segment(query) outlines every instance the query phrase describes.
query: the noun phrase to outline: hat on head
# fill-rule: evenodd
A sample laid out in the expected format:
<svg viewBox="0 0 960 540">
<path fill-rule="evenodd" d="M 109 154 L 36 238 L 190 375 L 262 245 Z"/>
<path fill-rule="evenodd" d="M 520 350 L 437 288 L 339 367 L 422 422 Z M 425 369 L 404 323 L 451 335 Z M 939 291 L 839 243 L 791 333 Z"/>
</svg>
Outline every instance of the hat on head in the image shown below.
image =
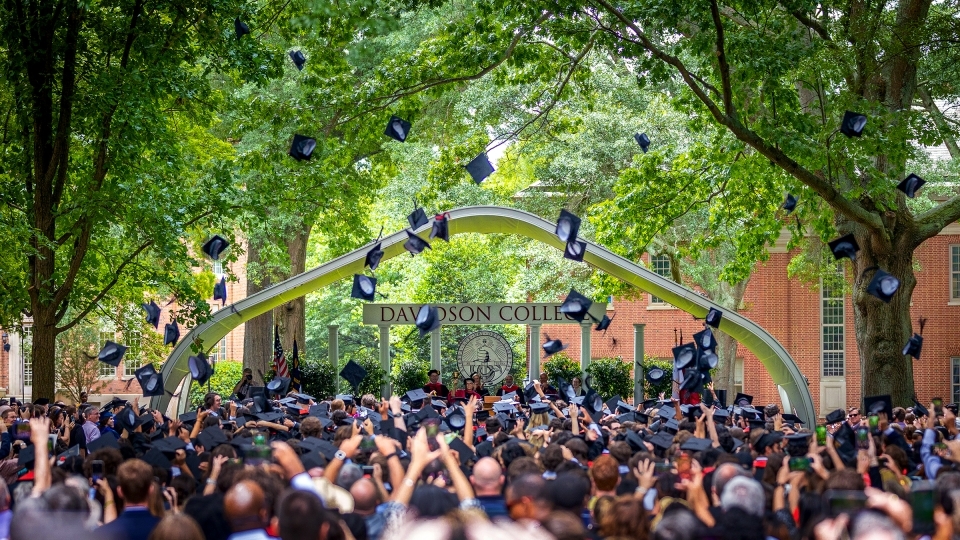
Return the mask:
<svg viewBox="0 0 960 540">
<path fill-rule="evenodd" d="M 846 412 L 842 409 L 837 409 L 826 415 L 825 420 L 825 424 L 833 424 L 841 422 L 846 419 Z"/>
</svg>

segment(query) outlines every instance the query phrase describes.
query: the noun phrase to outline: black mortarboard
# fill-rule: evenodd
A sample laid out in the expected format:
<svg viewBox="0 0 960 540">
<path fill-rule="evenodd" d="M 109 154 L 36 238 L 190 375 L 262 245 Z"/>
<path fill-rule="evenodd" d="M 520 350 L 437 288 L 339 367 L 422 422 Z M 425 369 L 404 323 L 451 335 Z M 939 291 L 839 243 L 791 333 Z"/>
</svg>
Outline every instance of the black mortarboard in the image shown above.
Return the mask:
<svg viewBox="0 0 960 540">
<path fill-rule="evenodd" d="M 860 248 L 853 234 L 851 233 L 828 242 L 828 245 L 836 260 L 846 257 L 856 261 L 856 254 Z"/>
<path fill-rule="evenodd" d="M 345 404 L 349 404 L 354 402 L 354 396 L 350 394 L 337 394 L 334 399 L 339 399 L 343 401 Z"/>
<path fill-rule="evenodd" d="M 214 261 L 219 260 L 221 255 L 230 245 L 229 241 L 218 234 L 215 234 L 202 245 L 202 251 Z"/>
<path fill-rule="evenodd" d="M 795 424 L 805 424 L 800 417 L 796 415 L 788 413 L 783 413 L 781 416 L 784 422 Z"/>
<path fill-rule="evenodd" d="M 379 242 L 370 249 L 367 253 L 365 257 L 365 266 L 369 266 L 371 269 L 371 271 L 375 271 L 381 260 L 384 254 L 381 248 L 383 244 Z"/>
<path fill-rule="evenodd" d="M 447 405 L 446 401 L 434 399 L 432 399 L 431 404 L 435 409 L 439 410 L 446 409 Z"/>
<path fill-rule="evenodd" d="M 915 174 L 911 174 L 898 184 L 897 189 L 905 193 L 907 197 L 914 198 L 917 190 L 927 182 L 924 179 Z"/>
<path fill-rule="evenodd" d="M 637 413 L 631 412 L 624 413 L 617 416 L 617 421 L 622 423 L 629 422 L 633 422 L 637 421 L 636 414 Z"/>
<path fill-rule="evenodd" d="M 148 303 L 141 304 L 146 314 L 146 322 L 154 326 L 154 328 L 158 328 L 161 312 L 161 308 L 157 305 L 155 301 L 152 300 Z"/>
<path fill-rule="evenodd" d="M 120 433 L 125 430 L 131 433 L 135 430 L 138 425 L 138 418 L 136 413 L 132 408 L 128 406 L 115 415 L 114 421 Z"/>
<path fill-rule="evenodd" d="M 733 402 L 734 406 L 741 407 L 747 407 L 752 404 L 753 396 L 741 393 L 737 393 L 735 397 Z"/>
<path fill-rule="evenodd" d="M 39 397 L 33 401 L 33 405 L 45 406 L 49 404 L 50 403 L 50 399 L 45 397 Z"/>
<path fill-rule="evenodd" d="M 560 311 L 581 323 L 586 317 L 593 302 L 589 299 L 574 289 L 571 289 L 568 295 L 560 307 Z"/>
<path fill-rule="evenodd" d="M 464 410 L 460 407 L 455 407 L 446 415 L 446 421 L 453 430 L 459 430 L 464 428 L 466 423 L 466 416 Z"/>
<path fill-rule="evenodd" d="M 178 325 L 176 321 L 172 321 L 165 325 L 164 336 L 164 346 L 173 344 L 175 345 L 179 339 L 180 333 Z"/>
<path fill-rule="evenodd" d="M 487 156 L 486 152 L 482 152 L 466 165 L 466 169 L 476 184 L 480 184 L 495 171 Z"/>
<path fill-rule="evenodd" d="M 99 360 L 114 367 L 118 367 L 127 349 L 127 347 L 108 340 L 101 349 L 98 355 Z"/>
<path fill-rule="evenodd" d="M 283 420 L 285 416 L 284 412 L 280 412 L 275 410 L 273 411 L 256 413 L 254 416 L 258 419 L 262 421 L 269 422 L 279 422 Z"/>
<path fill-rule="evenodd" d="M 351 297 L 361 299 L 367 301 L 373 301 L 375 298 L 377 278 L 360 274 L 354 274 L 353 284 L 351 293 Z"/>
<path fill-rule="evenodd" d="M 796 197 L 792 194 L 788 193 L 782 206 L 788 215 L 796 208 L 798 201 Z"/>
<path fill-rule="evenodd" d="M 715 308 L 711 307 L 708 312 L 705 318 L 705 323 L 710 326 L 714 328 L 718 328 L 722 318 L 723 312 Z"/>
<path fill-rule="evenodd" d="M 446 213 L 435 216 L 429 237 L 430 239 L 439 238 L 445 241 L 449 242 L 449 235 L 448 218 Z"/>
<path fill-rule="evenodd" d="M 168 470 L 172 467 L 170 460 L 164 455 L 162 451 L 155 447 L 150 449 L 140 458 L 151 466 L 161 469 Z"/>
<path fill-rule="evenodd" d="M 595 328 L 596 331 L 606 331 L 610 325 L 614 317 L 608 317 L 605 313 Z"/>
<path fill-rule="evenodd" d="M 479 423 L 485 422 L 490 416 L 490 410 L 477 410 L 475 414 L 476 418 L 476 422 Z"/>
<path fill-rule="evenodd" d="M 205 384 L 213 374 L 213 369 L 208 362 L 205 354 L 200 353 L 196 356 L 190 356 L 188 359 L 188 366 L 191 376 L 195 382 L 201 385 Z"/>
<path fill-rule="evenodd" d="M 18 469 L 24 469 L 22 468 L 32 469 L 35 461 L 35 446 L 31 445 L 31 446 L 22 447 L 18 455 L 18 462 L 17 460 Z M 111 435 L 110 438 L 114 438 Z"/>
<path fill-rule="evenodd" d="M 284 397 L 289 390 L 291 379 L 288 377 L 280 377 L 278 376 L 269 381 L 266 385 L 266 389 L 270 395 L 278 394 Z"/>
<path fill-rule="evenodd" d="M 846 412 L 842 409 L 837 409 L 827 414 L 825 418 L 825 424 L 833 424 L 844 421 L 846 417 Z"/>
<path fill-rule="evenodd" d="M 415 230 L 427 224 L 429 220 L 424 209 L 417 205 L 414 210 L 407 217 L 407 219 L 411 229 Z"/>
<path fill-rule="evenodd" d="M 298 70 L 302 71 L 306 61 L 305 56 L 300 49 L 295 51 L 290 51 L 289 54 L 290 57 L 293 62 Z"/>
<path fill-rule="evenodd" d="M 867 293 L 887 303 L 889 303 L 893 296 L 899 288 L 900 284 L 900 280 L 883 270 L 878 268 L 867 287 Z"/>
<path fill-rule="evenodd" d="M 673 348 L 674 363 L 675 369 L 683 369 L 696 364 L 698 357 L 696 346 L 692 343 L 686 343 Z"/>
<path fill-rule="evenodd" d="M 330 442 L 316 437 L 309 437 L 300 442 L 300 446 L 310 452 L 317 452 L 328 460 L 330 460 L 334 458 L 338 450 L 336 446 Z"/>
<path fill-rule="evenodd" d="M 902 354 L 909 355 L 918 360 L 920 359 L 922 347 L 923 339 L 921 335 L 914 333 L 902 350 Z"/>
<path fill-rule="evenodd" d="M 296 394 L 296 399 L 298 404 L 308 405 L 310 401 L 316 401 L 315 397 L 302 393 Z"/>
<path fill-rule="evenodd" d="M 247 24 L 241 21 L 242 20 L 238 17 L 234 20 L 235 28 L 235 32 L 238 39 L 244 35 L 250 34 L 250 30 Z"/>
<path fill-rule="evenodd" d="M 116 437 L 108 433 L 102 435 L 93 441 L 87 443 L 86 446 L 87 453 L 90 454 L 102 448 L 110 448 L 119 449 L 118 441 Z"/>
<path fill-rule="evenodd" d="M 310 406 L 308 414 L 310 416 L 320 417 L 324 417 L 328 415 L 329 409 L 329 403 L 324 402 L 311 406 Z"/>
<path fill-rule="evenodd" d="M 426 393 L 420 388 L 416 388 L 408 391 L 404 396 L 412 403 L 426 399 L 428 397 Z"/>
<path fill-rule="evenodd" d="M 562 209 L 556 224 L 555 233 L 560 240 L 566 243 L 569 243 L 577 238 L 582 219 L 567 210 Z"/>
<path fill-rule="evenodd" d="M 642 410 L 646 410 L 652 407 L 658 403 L 658 399 L 648 399 L 643 401 L 640 405 Z"/>
<path fill-rule="evenodd" d="M 546 356 L 550 356 L 567 348 L 567 346 L 563 344 L 561 340 L 557 339 L 549 339 L 549 336 L 547 336 L 547 340 L 542 346 Z"/>
<path fill-rule="evenodd" d="M 549 403 L 541 402 L 537 402 L 531 404 L 530 408 L 532 413 L 538 414 L 539 413 L 545 413 L 549 412 L 550 408 Z"/>
<path fill-rule="evenodd" d="M 79 457 L 80 453 L 80 449 L 78 444 L 72 446 L 66 451 L 56 456 L 55 466 L 61 466 L 68 458 L 75 457 Z"/>
<path fill-rule="evenodd" d="M 728 417 L 729 419 L 730 413 L 726 409 L 716 409 L 713 414 L 716 419 L 721 419 L 724 423 Z"/>
<path fill-rule="evenodd" d="M 646 133 L 635 133 L 634 138 L 637 143 L 641 148 L 644 153 L 647 153 L 649 147 L 651 143 L 650 139 Z"/>
<path fill-rule="evenodd" d="M 929 412 L 915 397 L 913 398 L 914 404 L 913 410 L 918 417 L 929 416 Z"/>
<path fill-rule="evenodd" d="M 495 412 L 502 413 L 511 413 L 515 411 L 515 405 L 511 402 L 505 402 L 501 401 L 493 403 L 493 408 Z"/>
<path fill-rule="evenodd" d="M 299 161 L 310 160 L 313 152 L 318 144 L 315 139 L 303 135 L 295 134 L 289 151 L 290 156 Z"/>
<path fill-rule="evenodd" d="M 649 439 L 649 442 L 655 446 L 665 449 L 669 449 L 673 442 L 673 435 L 665 431 L 661 431 Z"/>
<path fill-rule="evenodd" d="M 710 327 L 706 327 L 701 331 L 693 334 L 695 344 L 700 351 L 715 349 L 717 342 Z"/>
<path fill-rule="evenodd" d="M 387 124 L 385 131 L 385 135 L 400 142 L 405 142 L 411 128 L 411 123 L 392 114 Z"/>
<path fill-rule="evenodd" d="M 431 245 L 413 232 L 409 230 L 406 230 L 408 237 L 407 241 L 402 246 L 413 256 L 420 253 L 425 249 L 432 249 Z"/>
<path fill-rule="evenodd" d="M 654 384 L 658 384 L 667 375 L 665 371 L 658 367 L 654 366 L 647 370 L 646 369 L 645 377 L 649 383 Z"/>
<path fill-rule="evenodd" d="M 414 416 L 421 422 L 428 419 L 433 418 L 439 419 L 441 417 L 434 408 L 434 407 L 426 405 L 418 411 Z"/>
<path fill-rule="evenodd" d="M 221 280 L 214 285 L 213 294 L 213 300 L 220 300 L 224 306 L 227 299 L 226 277 L 222 277 Z"/>
<path fill-rule="evenodd" d="M 177 437 L 166 437 L 159 439 L 153 443 L 153 448 L 154 448 L 163 452 L 172 454 L 176 452 L 176 450 L 186 448 L 186 443 Z"/>
<path fill-rule="evenodd" d="M 151 363 L 140 368 L 135 371 L 135 376 L 142 389 L 142 395 L 146 397 L 160 396 L 164 394 L 164 389 L 162 375 L 156 370 L 155 366 Z"/>
<path fill-rule="evenodd" d="M 564 258 L 582 263 L 586 248 L 586 241 L 574 240 L 566 244 L 563 256 Z"/>
<path fill-rule="evenodd" d="M 849 111 L 845 111 L 840 128 L 840 132 L 848 137 L 861 137 L 867 121 L 866 115 Z"/>
<path fill-rule="evenodd" d="M 179 421 L 184 424 L 193 423 L 197 421 L 197 411 L 192 411 L 182 414 L 178 416 Z"/>
<path fill-rule="evenodd" d="M 700 392 L 705 381 L 702 373 L 695 368 L 691 368 L 684 370 L 685 373 L 684 378 L 680 385 L 680 390 L 685 390 L 695 392 Z"/>
<path fill-rule="evenodd" d="M 218 426 L 212 426 L 204 429 L 198 436 L 198 440 L 205 450 L 209 452 L 219 445 L 227 443 L 228 439 L 224 431 Z"/>
<path fill-rule="evenodd" d="M 881 395 L 879 396 L 869 396 L 864 398 L 864 410 L 867 415 L 877 415 L 882 412 L 886 414 L 888 420 L 892 420 L 893 416 L 893 409 L 891 395 Z"/>
<path fill-rule="evenodd" d="M 435 307 L 427 305 L 423 305 L 418 312 L 415 322 L 416 327 L 419 329 L 420 336 L 422 337 L 440 327 L 441 324 L 438 309 Z"/>
<path fill-rule="evenodd" d="M 476 459 L 476 456 L 473 450 L 459 437 L 455 437 L 449 444 L 450 449 L 454 450 L 458 453 L 461 466 L 465 466 L 471 461 Z"/>
<path fill-rule="evenodd" d="M 712 446 L 712 440 L 704 438 L 690 437 L 680 446 L 680 449 L 695 452 L 705 451 Z"/>
<path fill-rule="evenodd" d="M 712 348 L 701 352 L 699 360 L 699 368 L 703 371 L 716 368 L 719 362 L 719 358 Z M 705 373 L 709 375 L 709 372 Z"/>
<path fill-rule="evenodd" d="M 642 437 L 635 431 L 631 430 L 627 430 L 625 439 L 626 441 L 634 451 L 647 450 L 645 445 Z"/>
</svg>

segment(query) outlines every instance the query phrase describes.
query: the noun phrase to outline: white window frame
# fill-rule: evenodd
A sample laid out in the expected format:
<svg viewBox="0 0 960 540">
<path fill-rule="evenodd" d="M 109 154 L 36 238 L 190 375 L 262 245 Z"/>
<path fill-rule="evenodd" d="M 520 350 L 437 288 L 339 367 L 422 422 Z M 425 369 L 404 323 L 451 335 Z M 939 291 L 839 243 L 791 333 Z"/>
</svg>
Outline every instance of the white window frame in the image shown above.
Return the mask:
<svg viewBox="0 0 960 540">
<path fill-rule="evenodd" d="M 224 274 L 223 264 L 221 260 L 214 260 L 212 266 L 212 270 L 218 281 Z"/>
<path fill-rule="evenodd" d="M 213 365 L 227 359 L 227 352 L 226 335 L 209 351 L 208 358 Z M 215 312 L 219 310 L 220 306 L 212 306 L 212 312 Z"/>
<path fill-rule="evenodd" d="M 101 324 L 99 332 L 99 347 L 98 349 L 103 347 L 107 340 L 116 341 L 116 335 L 117 335 L 115 327 L 111 322 L 105 322 Z M 116 379 L 118 369 L 104 362 L 98 362 L 98 378 L 103 379 Z"/>
<path fill-rule="evenodd" d="M 734 387 L 734 396 L 738 393 L 743 393 L 744 379 L 744 357 L 736 357 L 735 360 Z"/>
<path fill-rule="evenodd" d="M 123 373 L 124 377 L 135 377 L 135 372 L 142 366 L 142 334 L 140 330 L 136 328 L 129 328 L 125 333 L 125 344 L 128 348 L 123 360 Z"/>
<path fill-rule="evenodd" d="M 951 357 L 951 386 L 953 401 L 955 403 L 960 403 L 960 357 Z"/>
<path fill-rule="evenodd" d="M 32 346 L 33 335 L 32 326 L 22 326 L 21 344 L 23 387 L 32 387 L 33 379 Z"/>
<path fill-rule="evenodd" d="M 672 264 L 670 258 L 666 255 L 650 255 L 650 269 L 659 276 L 672 279 Z M 651 294 L 649 296 L 648 308 L 661 309 L 673 307 L 665 301 Z M 665 263 L 665 267 L 661 266 Z"/>
<path fill-rule="evenodd" d="M 950 304 L 960 305 L 960 245 L 954 244 L 950 246 L 949 256 L 950 280 Z"/>
<path fill-rule="evenodd" d="M 846 337 L 845 322 L 845 314 L 846 302 L 842 287 L 840 296 L 827 296 L 828 290 L 821 277 L 820 286 L 820 321 L 821 377 L 845 377 L 845 341 Z M 825 311 L 827 302 L 839 302 L 840 323 L 833 322 L 827 323 L 825 319 Z M 837 343 L 840 347 L 827 349 L 827 342 L 826 338 L 828 330 L 839 334 L 839 340 L 833 339 Z M 843 280 L 844 278 L 843 266 L 838 266 L 837 272 Z M 828 360 L 828 355 L 837 355 L 833 357 Z M 832 363 L 829 367 L 828 362 Z"/>
</svg>

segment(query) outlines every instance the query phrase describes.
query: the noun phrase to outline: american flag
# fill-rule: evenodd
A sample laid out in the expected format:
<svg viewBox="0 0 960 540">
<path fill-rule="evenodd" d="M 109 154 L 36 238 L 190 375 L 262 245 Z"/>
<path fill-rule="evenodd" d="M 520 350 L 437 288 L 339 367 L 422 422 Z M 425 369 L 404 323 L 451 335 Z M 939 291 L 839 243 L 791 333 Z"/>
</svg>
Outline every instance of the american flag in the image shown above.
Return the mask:
<svg viewBox="0 0 960 540">
<path fill-rule="evenodd" d="M 300 361 L 298 351 L 298 345 L 296 339 L 293 340 L 293 351 L 291 361 L 291 366 L 290 370 L 291 376 L 291 388 L 295 389 L 299 392 L 302 391 L 301 385 L 302 373 L 300 367 Z"/>
<path fill-rule="evenodd" d="M 279 334 L 279 326 L 275 325 L 274 359 L 274 367 L 278 377 L 289 377 L 289 373 L 284 353 Z"/>
</svg>

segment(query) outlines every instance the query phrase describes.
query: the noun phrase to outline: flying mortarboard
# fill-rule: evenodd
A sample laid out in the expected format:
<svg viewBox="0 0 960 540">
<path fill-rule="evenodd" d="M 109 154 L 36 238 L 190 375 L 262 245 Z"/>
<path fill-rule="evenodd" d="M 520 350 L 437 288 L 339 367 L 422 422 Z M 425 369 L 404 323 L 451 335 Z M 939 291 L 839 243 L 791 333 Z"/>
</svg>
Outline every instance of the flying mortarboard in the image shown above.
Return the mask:
<svg viewBox="0 0 960 540">
<path fill-rule="evenodd" d="M 589 310 L 593 303 L 592 301 L 574 289 L 572 289 L 560 307 L 560 311 L 581 323 L 587 316 Z"/>
<path fill-rule="evenodd" d="M 213 374 L 213 369 L 207 360 L 206 355 L 200 353 L 196 356 L 190 356 L 188 359 L 188 366 L 191 376 L 198 384 L 202 385 L 206 383 Z"/>
<path fill-rule="evenodd" d="M 674 365 L 676 369 L 684 369 L 695 364 L 698 357 L 696 346 L 692 343 L 686 343 L 673 348 L 672 350 L 674 358 Z"/>
<path fill-rule="evenodd" d="M 305 64 L 306 60 L 305 56 L 301 50 L 294 51 L 290 51 L 289 55 L 294 64 L 299 71 L 303 71 L 302 70 Z"/>
<path fill-rule="evenodd" d="M 281 377 L 277 376 L 266 384 L 266 389 L 271 395 L 276 394 L 283 396 L 285 396 L 288 391 L 291 380 L 289 377 Z"/>
<path fill-rule="evenodd" d="M 711 307 L 708 312 L 705 318 L 705 323 L 710 326 L 714 328 L 718 328 L 722 318 L 723 312 L 715 308 Z"/>
<path fill-rule="evenodd" d="M 906 196 L 910 198 L 914 198 L 917 190 L 919 190 L 926 182 L 924 179 L 915 174 L 911 174 L 898 184 L 897 189 L 905 193 Z"/>
<path fill-rule="evenodd" d="M 922 347 L 923 339 L 921 335 L 914 333 L 902 350 L 902 354 L 909 355 L 918 360 L 920 359 Z"/>
<path fill-rule="evenodd" d="M 504 402 L 500 401 L 493 404 L 493 408 L 495 412 L 502 413 L 511 413 L 516 410 L 514 404 L 511 402 Z"/>
<path fill-rule="evenodd" d="M 636 142 L 642 149 L 643 153 L 647 153 L 649 147 L 651 143 L 650 139 L 646 133 L 635 133 L 634 138 Z"/>
<path fill-rule="evenodd" d="M 245 35 L 249 34 L 250 30 L 247 24 L 241 21 L 242 20 L 238 17 L 234 20 L 235 28 L 235 32 L 238 39 Z"/>
<path fill-rule="evenodd" d="M 867 117 L 862 114 L 850 111 L 845 111 L 840 128 L 840 132 L 848 137 L 861 137 L 867 121 Z"/>
<path fill-rule="evenodd" d="M 654 366 L 647 370 L 646 369 L 645 377 L 649 383 L 653 384 L 657 384 L 664 379 L 667 375 L 666 371 L 658 367 Z"/>
<path fill-rule="evenodd" d="M 701 351 L 714 349 L 717 344 L 716 340 L 710 327 L 706 327 L 701 331 L 693 334 L 695 344 Z"/>
<path fill-rule="evenodd" d="M 566 243 L 573 241 L 577 238 L 582 219 L 567 210 L 562 209 L 556 224 L 555 233 L 560 240 Z"/>
<path fill-rule="evenodd" d="M 420 337 L 422 337 L 440 327 L 441 324 L 438 309 L 435 307 L 427 305 L 423 305 L 418 312 L 415 322 L 416 327 L 419 329 Z"/>
<path fill-rule="evenodd" d="M 557 339 L 551 339 L 547 335 L 547 340 L 542 346 L 546 356 L 548 357 L 567 348 L 567 346 L 563 344 L 561 340 Z"/>
<path fill-rule="evenodd" d="M 214 285 L 213 296 L 213 300 L 221 300 L 223 306 L 225 305 L 227 298 L 226 278 L 222 276 L 221 280 Z"/>
<path fill-rule="evenodd" d="M 605 313 L 595 328 L 596 331 L 601 331 L 605 332 L 609 327 L 614 317 L 608 317 Z"/>
<path fill-rule="evenodd" d="M 408 237 L 407 241 L 402 246 L 413 256 L 420 253 L 425 249 L 432 249 L 431 245 L 416 234 L 410 230 L 406 230 Z"/>
<path fill-rule="evenodd" d="M 448 213 L 435 215 L 434 219 L 429 237 L 430 239 L 439 238 L 445 241 L 449 242 L 449 226 Z"/>
<path fill-rule="evenodd" d="M 415 209 L 407 217 L 407 219 L 411 229 L 415 230 L 427 224 L 429 220 L 428 219 L 425 210 L 415 202 Z"/>
<path fill-rule="evenodd" d="M 289 151 L 290 156 L 299 161 L 307 161 L 311 159 L 312 154 L 318 144 L 315 139 L 303 135 L 295 134 Z"/>
<path fill-rule="evenodd" d="M 158 328 L 160 319 L 161 309 L 156 303 L 156 302 L 152 300 L 148 303 L 141 304 L 146 314 L 146 322 L 154 326 L 154 328 Z"/>
<path fill-rule="evenodd" d="M 361 299 L 367 301 L 372 301 L 375 299 L 377 278 L 360 274 L 354 274 L 353 284 L 351 293 L 351 297 Z"/>
<path fill-rule="evenodd" d="M 135 371 L 135 376 L 142 389 L 142 395 L 145 397 L 162 396 L 164 393 L 164 389 L 162 375 L 156 370 L 155 366 L 151 363 L 140 368 Z"/>
<path fill-rule="evenodd" d="M 165 325 L 164 336 L 164 346 L 173 344 L 175 345 L 179 339 L 180 333 L 178 325 L 175 320 Z"/>
<path fill-rule="evenodd" d="M 893 409 L 891 395 L 881 395 L 879 396 L 870 396 L 864 398 L 864 411 L 869 415 L 877 415 L 882 412 L 886 414 L 888 420 L 893 419 Z"/>
<path fill-rule="evenodd" d="M 127 347 L 108 340 L 99 352 L 98 356 L 98 360 L 110 365 L 114 367 L 118 367 L 127 349 Z"/>
<path fill-rule="evenodd" d="M 466 169 L 476 184 L 480 184 L 495 171 L 487 156 L 486 152 L 482 152 L 466 165 Z"/>
<path fill-rule="evenodd" d="M 221 255 L 230 245 L 229 241 L 217 234 L 215 234 L 203 244 L 201 250 L 214 261 L 219 260 Z"/>
<path fill-rule="evenodd" d="M 566 244 L 563 256 L 564 258 L 578 262 L 582 262 L 586 249 L 586 241 L 574 240 Z"/>
<path fill-rule="evenodd" d="M 900 280 L 881 269 L 877 268 L 876 272 L 867 287 L 867 293 L 881 300 L 888 304 L 899 288 L 900 284 Z"/>
<path fill-rule="evenodd" d="M 365 257 L 365 265 L 370 267 L 371 271 L 375 271 L 379 264 L 384 254 L 381 248 L 383 244 L 379 242 L 370 249 L 367 253 Z"/>
<path fill-rule="evenodd" d="M 782 206 L 788 215 L 796 208 L 798 202 L 797 198 L 793 195 L 788 193 Z"/>
<path fill-rule="evenodd" d="M 836 260 L 843 258 L 849 258 L 852 260 L 856 260 L 856 254 L 860 249 L 860 248 L 853 234 L 851 233 L 828 242 L 828 245 Z"/>
<path fill-rule="evenodd" d="M 400 142 L 405 142 L 411 128 L 411 123 L 393 114 L 388 121 L 385 131 L 385 134 L 391 138 Z"/>
</svg>

